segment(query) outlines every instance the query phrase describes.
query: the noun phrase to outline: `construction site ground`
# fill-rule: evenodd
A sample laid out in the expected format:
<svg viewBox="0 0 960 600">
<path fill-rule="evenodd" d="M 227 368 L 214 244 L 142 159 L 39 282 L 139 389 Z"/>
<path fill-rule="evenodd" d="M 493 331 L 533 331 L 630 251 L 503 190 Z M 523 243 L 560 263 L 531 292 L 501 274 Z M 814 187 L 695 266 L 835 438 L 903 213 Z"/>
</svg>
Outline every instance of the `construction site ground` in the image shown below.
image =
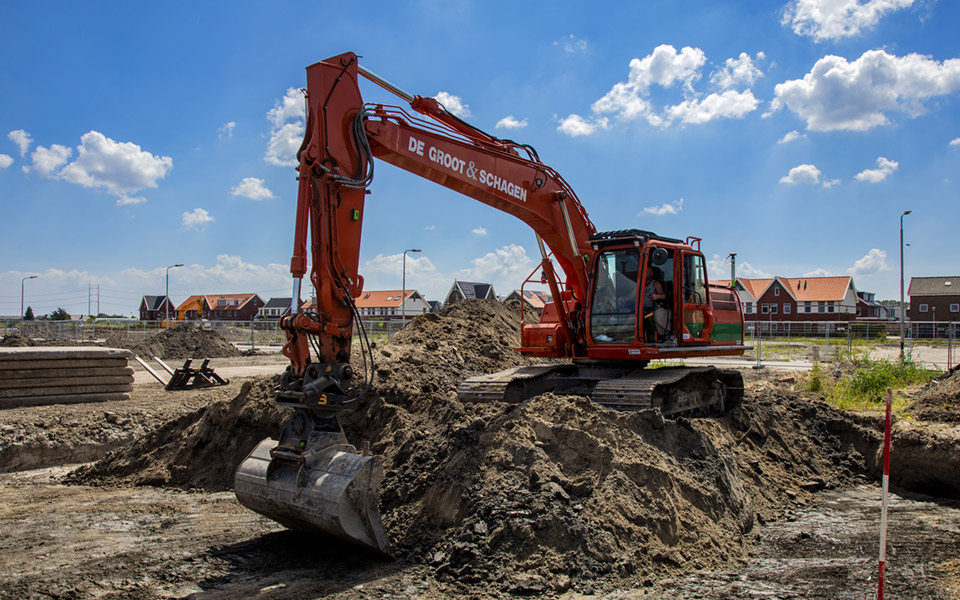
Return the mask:
<svg viewBox="0 0 960 600">
<path fill-rule="evenodd" d="M 552 598 L 873 598 L 876 592 L 880 505 L 881 416 L 842 414 L 810 394 L 793 391 L 797 371 L 743 369 L 747 391 L 742 405 L 722 415 L 666 420 L 650 412 L 625 414 L 598 407 L 581 398 L 545 395 L 516 406 L 459 404 L 454 389 L 461 378 L 518 363 L 512 350 L 517 310 L 477 302 L 439 316 L 421 317 L 375 352 L 377 379 L 373 395 L 343 426 L 354 443 L 367 439 L 385 464 L 380 506 L 396 558 L 387 560 L 288 530 L 240 506 L 229 489 L 235 462 L 284 418 L 269 397 L 274 378 L 287 364 L 278 353 L 216 358 L 210 363 L 230 384 L 206 390 L 167 392 L 139 367 L 129 401 L 19 408 L 0 411 L 0 598 L 501 598 L 521 596 Z M 960 599 L 960 372 L 912 393 L 925 420 L 910 418 L 896 422 L 888 546 L 888 597 Z"/>
</svg>

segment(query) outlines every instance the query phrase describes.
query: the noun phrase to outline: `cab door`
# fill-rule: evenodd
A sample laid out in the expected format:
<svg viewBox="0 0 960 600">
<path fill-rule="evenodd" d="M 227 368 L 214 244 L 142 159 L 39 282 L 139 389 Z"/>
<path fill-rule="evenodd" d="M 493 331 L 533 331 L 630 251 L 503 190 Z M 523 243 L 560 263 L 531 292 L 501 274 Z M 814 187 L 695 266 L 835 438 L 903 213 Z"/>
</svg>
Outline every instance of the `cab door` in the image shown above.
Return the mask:
<svg viewBox="0 0 960 600">
<path fill-rule="evenodd" d="M 681 334 L 677 342 L 694 344 L 701 343 L 710 343 L 712 332 L 713 320 L 709 302 L 705 260 L 702 255 L 694 252 L 683 252 L 682 264 L 681 286 L 679 290 L 681 309 Z"/>
</svg>

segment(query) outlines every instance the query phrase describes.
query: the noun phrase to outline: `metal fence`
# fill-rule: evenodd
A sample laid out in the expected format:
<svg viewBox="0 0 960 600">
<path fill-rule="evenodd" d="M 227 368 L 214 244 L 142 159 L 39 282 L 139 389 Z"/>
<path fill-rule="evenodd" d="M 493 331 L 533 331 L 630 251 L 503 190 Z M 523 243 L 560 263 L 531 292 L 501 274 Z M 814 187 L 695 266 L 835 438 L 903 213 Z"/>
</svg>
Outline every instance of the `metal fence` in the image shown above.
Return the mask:
<svg viewBox="0 0 960 600">
<path fill-rule="evenodd" d="M 745 354 L 748 359 L 761 361 L 784 361 L 831 362 L 853 353 L 865 353 L 872 359 L 896 360 L 900 355 L 899 323 L 835 322 L 794 322 L 763 321 L 746 323 L 745 343 L 753 348 Z M 131 340 L 143 339 L 164 329 L 161 321 L 22 321 L 0 321 L 0 336 L 16 333 L 35 339 L 48 340 L 61 340 L 65 343 L 105 343 L 112 339 Z M 903 344 L 905 357 L 928 367 L 945 370 L 960 363 L 957 341 L 960 336 L 960 323 L 946 322 L 916 322 L 907 324 Z M 221 337 L 243 349 L 279 349 L 285 342 L 285 335 L 276 321 L 255 320 L 250 322 L 204 321 L 197 326 L 219 333 Z M 403 326 L 400 321 L 366 320 L 364 326 L 371 340 L 377 343 L 386 343 Z"/>
<path fill-rule="evenodd" d="M 875 360 L 898 360 L 901 352 L 901 340 L 899 334 L 899 323 L 843 321 L 831 322 L 789 322 L 763 321 L 746 323 L 745 343 L 754 348 L 746 354 L 749 358 L 761 361 L 809 361 L 832 362 L 845 355 L 864 354 Z M 960 335 L 960 323 L 946 322 L 915 322 L 906 324 L 902 347 L 906 358 L 929 368 L 945 370 L 960 363 L 960 353 L 957 349 L 957 342 Z"/>
<path fill-rule="evenodd" d="M 145 339 L 164 330 L 163 321 L 45 321 L 0 321 L 0 337 L 16 333 L 28 338 L 79 344 L 108 343 L 112 340 L 136 341 Z M 254 320 L 249 322 L 219 321 L 187 322 L 205 330 L 214 331 L 226 340 L 242 349 L 279 349 L 286 341 L 285 334 L 276 321 Z M 372 341 L 382 343 L 388 341 L 401 327 L 401 321 L 382 321 L 371 320 L 363 322 L 365 330 Z M 357 327 L 354 335 L 359 335 Z"/>
</svg>

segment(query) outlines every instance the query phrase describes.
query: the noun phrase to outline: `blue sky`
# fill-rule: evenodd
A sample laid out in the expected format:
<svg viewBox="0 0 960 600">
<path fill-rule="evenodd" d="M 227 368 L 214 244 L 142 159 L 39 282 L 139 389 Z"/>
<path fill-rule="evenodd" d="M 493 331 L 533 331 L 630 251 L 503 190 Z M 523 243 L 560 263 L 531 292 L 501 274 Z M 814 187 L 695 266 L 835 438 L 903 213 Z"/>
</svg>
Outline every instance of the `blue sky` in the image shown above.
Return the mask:
<svg viewBox="0 0 960 600">
<path fill-rule="evenodd" d="M 291 156 L 302 134 L 301 88 L 306 65 L 348 50 L 362 55 L 362 64 L 410 93 L 440 97 L 446 106 L 485 131 L 530 145 L 573 186 L 599 230 L 641 228 L 676 237 L 701 236 L 713 278 L 729 276 L 724 257 L 736 251 L 739 276 L 853 275 L 856 286 L 884 298 L 899 298 L 899 215 L 906 209 L 906 276 L 958 275 L 953 233 L 960 216 L 960 3 L 946 0 L 856 0 L 596 2 L 431 1 L 374 3 L 324 10 L 324 3 L 1 3 L 0 93 L 0 315 L 19 314 L 22 277 L 40 275 L 26 282 L 26 303 L 41 315 L 61 306 L 73 313 L 87 313 L 89 285 L 99 286 L 101 312 L 132 314 L 142 294 L 163 294 L 166 265 L 186 264 L 170 271 L 171 294 L 177 302 L 194 293 L 256 292 L 266 297 L 289 295 L 296 184 Z M 361 269 L 368 290 L 400 288 L 402 250 L 422 248 L 407 257 L 407 284 L 438 300 L 455 279 L 493 282 L 499 294 L 509 293 L 536 266 L 535 234 L 517 220 L 381 162 L 366 203 Z M 362 81 L 365 100 L 399 104 L 389 93 Z"/>
</svg>

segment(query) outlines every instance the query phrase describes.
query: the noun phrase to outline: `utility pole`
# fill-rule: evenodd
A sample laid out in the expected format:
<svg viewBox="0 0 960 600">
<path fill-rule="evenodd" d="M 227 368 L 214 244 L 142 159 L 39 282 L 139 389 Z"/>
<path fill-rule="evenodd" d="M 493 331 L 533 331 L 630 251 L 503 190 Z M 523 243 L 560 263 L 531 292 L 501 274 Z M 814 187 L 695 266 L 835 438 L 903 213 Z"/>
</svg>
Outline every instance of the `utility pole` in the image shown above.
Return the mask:
<svg viewBox="0 0 960 600">
<path fill-rule="evenodd" d="M 736 253 L 730 253 L 729 256 L 731 267 L 731 274 L 730 276 L 731 280 L 731 286 L 735 285 L 736 278 L 735 261 Z"/>
<path fill-rule="evenodd" d="M 912 210 L 905 210 L 900 217 L 900 354 L 901 362 L 904 358 L 904 331 L 905 317 L 904 294 L 904 275 L 903 250 L 904 246 L 903 241 L 903 217 L 907 215 L 911 214 Z"/>
</svg>

